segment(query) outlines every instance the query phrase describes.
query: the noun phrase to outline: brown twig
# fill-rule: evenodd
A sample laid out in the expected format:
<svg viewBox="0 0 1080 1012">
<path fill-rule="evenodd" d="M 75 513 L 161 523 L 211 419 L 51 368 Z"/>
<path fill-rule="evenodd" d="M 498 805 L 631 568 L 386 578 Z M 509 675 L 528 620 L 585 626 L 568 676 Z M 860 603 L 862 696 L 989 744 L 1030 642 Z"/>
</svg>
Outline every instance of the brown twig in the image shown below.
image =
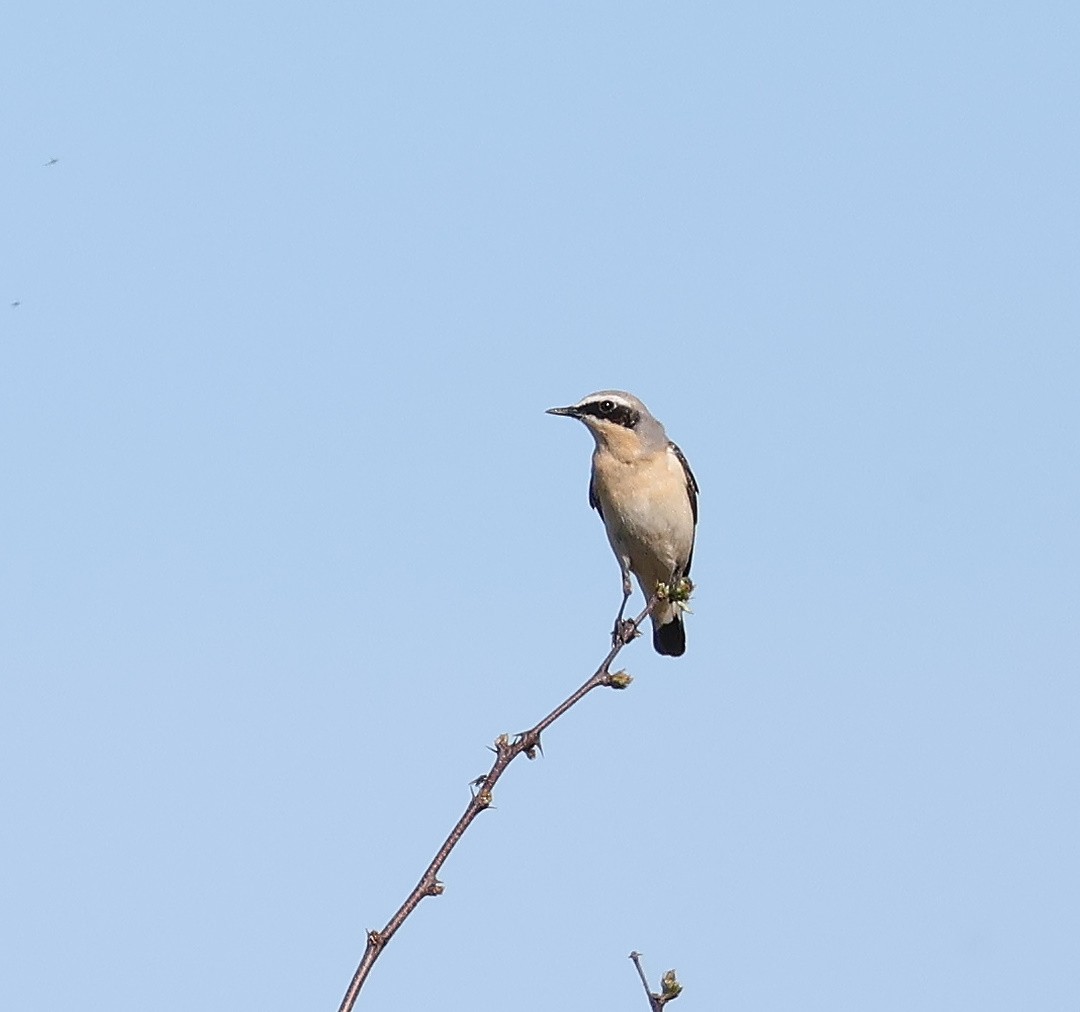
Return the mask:
<svg viewBox="0 0 1080 1012">
<path fill-rule="evenodd" d="M 677 980 L 674 969 L 666 972 L 661 980 L 662 988 L 661 993 L 655 993 L 650 991 L 647 979 L 641 963 L 641 953 L 633 950 L 628 957 L 633 961 L 650 1004 L 651 1012 L 661 1012 L 668 1002 L 678 997 L 681 992 L 682 987 Z"/>
<path fill-rule="evenodd" d="M 489 773 L 473 782 L 473 792 L 470 802 L 411 893 L 383 929 L 368 931 L 365 950 L 339 1008 L 339 1012 L 352 1012 L 358 995 L 374 964 L 392 937 L 424 898 L 442 894 L 443 886 L 436 875 L 471 823 L 480 812 L 491 806 L 493 788 L 511 762 L 523 753 L 530 759 L 534 758 L 541 746 L 541 734 L 552 724 L 593 689 L 603 686 L 625 688 L 631 679 L 624 672 L 610 673 L 610 665 L 623 648 L 636 636 L 656 597 L 633 622 L 625 622 L 619 632 L 619 637 L 604 660 L 589 679 L 535 726 L 511 739 L 506 733 L 497 738 L 492 749 L 496 757 Z"/>
</svg>

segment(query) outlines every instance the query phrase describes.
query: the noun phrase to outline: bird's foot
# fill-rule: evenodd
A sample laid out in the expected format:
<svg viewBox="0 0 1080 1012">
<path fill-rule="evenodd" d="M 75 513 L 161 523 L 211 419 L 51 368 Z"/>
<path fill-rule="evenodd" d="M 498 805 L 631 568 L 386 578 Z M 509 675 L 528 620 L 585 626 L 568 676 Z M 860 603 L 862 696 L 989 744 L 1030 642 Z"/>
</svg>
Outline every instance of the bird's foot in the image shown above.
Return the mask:
<svg viewBox="0 0 1080 1012">
<path fill-rule="evenodd" d="M 628 644 L 635 638 L 640 635 L 640 631 L 632 620 L 624 619 L 618 619 L 612 631 L 612 646 L 624 646 Z"/>
</svg>

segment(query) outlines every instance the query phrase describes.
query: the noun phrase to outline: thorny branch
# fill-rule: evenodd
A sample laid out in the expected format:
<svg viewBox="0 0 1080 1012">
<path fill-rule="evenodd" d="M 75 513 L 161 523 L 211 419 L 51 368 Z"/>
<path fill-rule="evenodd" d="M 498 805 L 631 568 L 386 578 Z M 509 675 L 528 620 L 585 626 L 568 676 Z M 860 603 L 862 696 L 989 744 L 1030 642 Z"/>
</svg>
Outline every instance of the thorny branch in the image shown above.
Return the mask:
<svg viewBox="0 0 1080 1012">
<path fill-rule="evenodd" d="M 678 981 L 674 970 L 666 971 L 661 980 L 661 993 L 655 993 L 650 991 L 647 979 L 641 963 L 641 953 L 633 950 L 628 956 L 634 963 L 650 1004 L 651 1012 L 661 1012 L 668 1002 L 678 997 L 682 990 L 682 986 Z"/>
<path fill-rule="evenodd" d="M 589 679 L 534 727 L 511 738 L 505 734 L 499 735 L 492 748 L 496 758 L 488 773 L 474 781 L 472 797 L 464 813 L 455 825 L 415 887 L 383 929 L 368 931 L 365 950 L 339 1008 L 339 1012 L 352 1012 L 358 995 L 374 964 L 392 937 L 425 897 L 441 895 L 444 887 L 436 875 L 475 817 L 492 804 L 494 787 L 510 763 L 523 753 L 530 759 L 534 758 L 541 746 L 541 733 L 595 688 L 605 686 L 622 689 L 629 685 L 631 678 L 624 672 L 610 673 L 610 666 L 621 651 L 636 635 L 656 598 L 635 619 L 621 624 L 617 638 L 607 656 Z"/>
</svg>

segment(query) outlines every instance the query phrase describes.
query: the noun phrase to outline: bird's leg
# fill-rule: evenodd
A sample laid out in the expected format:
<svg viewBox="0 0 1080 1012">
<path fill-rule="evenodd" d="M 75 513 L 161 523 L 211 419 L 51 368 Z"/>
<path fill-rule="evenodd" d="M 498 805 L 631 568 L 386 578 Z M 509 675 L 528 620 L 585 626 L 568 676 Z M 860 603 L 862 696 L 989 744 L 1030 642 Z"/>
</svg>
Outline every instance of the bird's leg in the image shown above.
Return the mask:
<svg viewBox="0 0 1080 1012">
<path fill-rule="evenodd" d="M 627 602 L 632 593 L 632 586 L 629 571 L 624 567 L 622 572 L 623 582 L 623 596 L 620 608 L 618 612 L 612 632 L 612 644 L 627 644 L 637 635 L 637 631 L 632 621 L 624 620 L 624 614 Z"/>
</svg>

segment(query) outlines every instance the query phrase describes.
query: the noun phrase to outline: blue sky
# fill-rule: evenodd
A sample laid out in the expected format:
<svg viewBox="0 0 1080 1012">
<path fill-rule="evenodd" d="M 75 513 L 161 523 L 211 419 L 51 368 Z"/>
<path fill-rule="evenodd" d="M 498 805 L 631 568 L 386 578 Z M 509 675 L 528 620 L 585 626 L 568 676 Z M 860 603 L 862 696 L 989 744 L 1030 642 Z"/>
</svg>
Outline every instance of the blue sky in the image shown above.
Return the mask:
<svg viewBox="0 0 1080 1012">
<path fill-rule="evenodd" d="M 661 659 L 641 640 L 623 654 L 632 689 L 591 696 L 549 733 L 541 761 L 514 767 L 444 870 L 445 896 L 426 902 L 386 950 L 358 1008 L 645 1007 L 627 953 L 640 949 L 653 978 L 674 965 L 686 987 L 679 1008 L 768 1010 L 1075 1009 L 1080 1001 L 1080 796 L 1079 286 L 1080 14 L 1073 4 L 589 4 L 40 4 L 9 10 L 0 80 L 3 241 L 0 245 L 0 684 L 1 1006 L 31 1011 L 64 1000 L 89 1009 L 252 1009 L 336 1008 L 370 929 L 386 923 L 462 809 L 496 735 L 530 726 L 582 681 L 601 658 L 620 593 L 617 568 L 586 498 L 588 434 L 542 410 L 612 386 L 641 395 L 686 452 L 702 485 L 697 590 L 685 658 Z"/>
</svg>

